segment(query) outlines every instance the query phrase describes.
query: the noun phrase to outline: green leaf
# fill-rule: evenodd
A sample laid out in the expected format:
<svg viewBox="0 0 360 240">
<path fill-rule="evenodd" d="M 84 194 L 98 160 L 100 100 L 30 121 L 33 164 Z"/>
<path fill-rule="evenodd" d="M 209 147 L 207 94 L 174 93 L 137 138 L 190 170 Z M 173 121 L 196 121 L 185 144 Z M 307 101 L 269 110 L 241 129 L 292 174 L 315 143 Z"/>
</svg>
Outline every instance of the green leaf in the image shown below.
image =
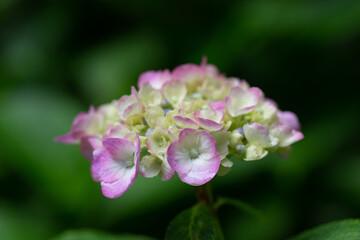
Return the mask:
<svg viewBox="0 0 360 240">
<path fill-rule="evenodd" d="M 346 220 L 338 221 L 322 225 L 307 231 L 295 237 L 289 240 L 356 240 L 360 239 L 360 221 L 357 219 L 350 219 Z"/>
<path fill-rule="evenodd" d="M 114 235 L 98 231 L 90 230 L 72 230 L 66 232 L 55 238 L 52 240 L 155 240 L 152 238 L 146 237 L 144 236 L 128 234 Z"/>
<path fill-rule="evenodd" d="M 175 217 L 169 225 L 166 233 L 165 240 L 210 240 L 217 239 L 218 235 L 216 229 L 218 228 L 217 221 L 212 215 L 209 209 L 203 204 L 201 203 L 196 205 L 189 209 L 185 210 Z"/>
<path fill-rule="evenodd" d="M 217 202 L 215 204 L 215 208 L 217 209 L 224 205 L 231 205 L 242 211 L 251 215 L 258 219 L 258 220 L 263 221 L 264 219 L 264 217 L 262 213 L 258 210 L 246 203 L 236 199 L 227 198 L 221 197 L 223 198 L 219 198 Z"/>
</svg>

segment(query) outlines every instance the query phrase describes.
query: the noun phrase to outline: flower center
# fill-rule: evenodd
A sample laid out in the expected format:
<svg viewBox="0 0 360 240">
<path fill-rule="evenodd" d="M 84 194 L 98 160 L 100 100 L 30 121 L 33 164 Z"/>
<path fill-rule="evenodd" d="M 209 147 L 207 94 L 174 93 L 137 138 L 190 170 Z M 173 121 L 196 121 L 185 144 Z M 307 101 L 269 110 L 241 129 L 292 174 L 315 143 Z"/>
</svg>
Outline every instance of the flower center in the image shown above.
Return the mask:
<svg viewBox="0 0 360 240">
<path fill-rule="evenodd" d="M 199 155 L 199 153 L 197 149 L 193 148 L 190 150 L 190 158 L 193 159 L 197 158 Z"/>
<path fill-rule="evenodd" d="M 159 146 L 162 147 L 167 146 L 168 145 L 168 141 L 166 137 L 165 136 L 161 136 L 161 139 L 159 139 Z"/>
</svg>

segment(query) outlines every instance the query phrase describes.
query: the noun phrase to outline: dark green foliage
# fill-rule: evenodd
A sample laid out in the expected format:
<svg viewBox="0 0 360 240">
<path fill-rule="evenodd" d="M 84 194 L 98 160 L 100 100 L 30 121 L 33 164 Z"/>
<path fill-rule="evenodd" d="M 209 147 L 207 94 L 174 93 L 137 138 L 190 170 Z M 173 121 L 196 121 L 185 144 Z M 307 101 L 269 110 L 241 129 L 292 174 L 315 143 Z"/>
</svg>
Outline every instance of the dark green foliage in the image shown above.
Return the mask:
<svg viewBox="0 0 360 240">
<path fill-rule="evenodd" d="M 338 221 L 322 225 L 307 231 L 289 240 L 356 240 L 360 239 L 360 220 L 348 220 Z"/>
<path fill-rule="evenodd" d="M 203 204 L 197 204 L 191 208 L 183 211 L 177 216 L 172 221 L 168 227 L 165 239 L 168 240 L 213 240 L 218 239 L 216 228 L 216 219 L 212 215 L 209 209 Z"/>
<path fill-rule="evenodd" d="M 106 233 L 101 232 L 92 230 L 77 230 L 75 231 L 68 231 L 62 234 L 58 237 L 51 239 L 54 240 L 155 240 L 155 239 L 143 236 L 141 236 L 130 234 L 113 235 Z"/>
<path fill-rule="evenodd" d="M 236 208 L 241 212 L 244 212 L 250 215 L 251 215 L 261 221 L 263 221 L 264 216 L 263 215 L 259 210 L 244 202 L 237 199 L 234 199 L 222 197 L 223 198 L 219 198 L 215 204 L 215 208 L 218 209 L 222 206 L 224 205 L 228 205 L 232 206 Z"/>
</svg>

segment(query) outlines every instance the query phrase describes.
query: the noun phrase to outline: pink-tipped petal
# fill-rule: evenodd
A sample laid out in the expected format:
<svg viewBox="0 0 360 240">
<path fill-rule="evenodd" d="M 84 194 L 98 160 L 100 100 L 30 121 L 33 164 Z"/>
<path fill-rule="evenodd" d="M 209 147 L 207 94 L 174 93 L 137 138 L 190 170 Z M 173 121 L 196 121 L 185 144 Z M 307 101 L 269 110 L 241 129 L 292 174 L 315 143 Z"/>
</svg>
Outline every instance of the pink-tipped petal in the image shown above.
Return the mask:
<svg viewBox="0 0 360 240">
<path fill-rule="evenodd" d="M 64 135 L 54 138 L 55 141 L 62 143 L 69 144 L 73 144 L 78 143 L 79 140 L 74 138 L 72 132 L 68 133 Z"/>
<path fill-rule="evenodd" d="M 136 135 L 134 140 L 135 152 L 134 156 L 135 160 L 134 158 L 134 163 L 136 170 L 137 173 L 139 169 L 140 154 L 141 152 L 141 145 L 139 135 Z"/>
<path fill-rule="evenodd" d="M 228 96 L 225 99 L 225 105 L 228 111 L 232 117 L 235 117 L 241 115 L 246 114 L 254 110 L 259 100 L 262 95 L 262 91 L 259 88 L 253 87 L 246 90 L 239 86 L 236 86 L 231 89 Z"/>
<path fill-rule="evenodd" d="M 104 139 L 109 138 L 120 138 L 129 140 L 134 134 L 127 128 L 125 124 L 120 122 L 120 123 L 114 126 L 109 126 L 108 130 L 104 133 L 102 138 Z"/>
<path fill-rule="evenodd" d="M 304 138 L 304 135 L 300 132 L 287 126 L 287 125 L 279 123 L 275 123 L 275 125 L 270 131 L 271 134 L 275 137 L 279 139 L 279 146 L 281 147 L 285 147 L 289 146 L 294 143 Z"/>
<path fill-rule="evenodd" d="M 122 115 L 124 120 L 131 116 L 135 115 L 139 113 L 140 113 L 140 105 L 137 103 L 133 103 L 124 110 L 123 115 Z"/>
<path fill-rule="evenodd" d="M 195 118 L 196 120 L 203 129 L 210 131 L 217 131 L 223 128 L 224 127 L 220 124 L 208 119 L 200 118 Z"/>
<path fill-rule="evenodd" d="M 249 88 L 249 84 L 244 80 L 240 80 L 239 78 L 233 77 L 229 77 L 231 78 L 227 78 L 226 83 L 230 88 L 230 89 L 234 87 L 240 87 L 244 90 L 250 89 Z"/>
<path fill-rule="evenodd" d="M 206 70 L 204 67 L 194 64 L 190 64 L 192 63 L 188 64 L 181 65 L 177 67 L 172 71 L 173 79 L 179 80 L 182 81 L 188 81 L 191 79 L 196 79 L 201 78 L 205 76 Z"/>
<path fill-rule="evenodd" d="M 289 127 L 298 131 L 300 131 L 301 127 L 298 119 L 295 113 L 288 111 L 278 111 L 277 114 L 279 122 L 283 124 L 288 126 Z"/>
<path fill-rule="evenodd" d="M 171 168 L 171 167 L 167 161 L 166 159 L 164 162 L 163 160 L 162 168 L 159 175 L 160 175 L 160 179 L 163 181 L 167 181 L 171 179 L 174 176 L 175 170 Z"/>
<path fill-rule="evenodd" d="M 140 153 L 140 142 L 137 134 L 133 143 L 125 139 L 115 138 L 107 138 L 103 140 L 103 147 L 94 151 L 94 159 L 91 167 L 93 178 L 101 182 L 101 184 L 104 196 L 111 198 L 117 197 L 121 195 L 131 186 L 135 179 L 138 172 Z"/>
<path fill-rule="evenodd" d="M 82 112 L 77 115 L 74 120 L 72 124 L 70 133 L 55 138 L 55 141 L 72 144 L 73 143 L 79 143 L 80 139 L 85 136 L 88 135 L 96 134 L 100 133 L 103 123 L 103 117 L 97 112 L 95 110 L 93 106 L 91 106 L 88 113 Z"/>
<path fill-rule="evenodd" d="M 170 165 L 178 174 L 182 181 L 192 185 L 201 185 L 211 180 L 216 174 L 220 165 L 220 156 L 216 148 L 216 143 L 214 139 L 207 131 L 201 130 L 197 130 L 185 128 L 179 133 L 179 138 L 170 145 L 167 152 L 167 159 Z"/>
<path fill-rule="evenodd" d="M 101 181 L 108 182 L 113 182 L 120 178 L 121 176 L 126 170 L 127 165 L 133 163 L 134 159 L 134 154 L 135 148 L 133 143 L 127 140 L 115 138 L 108 138 L 103 141 L 103 147 L 99 153 L 97 154 L 94 153 L 94 160 L 92 164 L 92 171 L 94 175 L 98 176 Z"/>
<path fill-rule="evenodd" d="M 189 128 L 196 129 L 200 126 L 197 123 L 189 118 L 180 116 L 174 116 L 173 119 L 174 121 L 179 127 L 184 128 Z"/>
<path fill-rule="evenodd" d="M 86 136 L 82 138 L 81 137 L 80 146 L 80 150 L 83 155 L 91 162 L 93 161 L 93 152 L 94 150 L 102 147 L 102 142 L 99 136 L 95 135 L 89 135 L 91 136 Z"/>
<path fill-rule="evenodd" d="M 222 129 L 223 127 L 220 123 L 224 117 L 224 111 L 220 110 L 215 110 L 211 108 L 204 110 L 200 110 L 198 109 L 193 115 L 194 118 L 203 129 L 210 131 L 216 131 Z"/>
<path fill-rule="evenodd" d="M 118 106 L 118 115 L 121 120 L 124 120 L 133 115 L 141 113 L 142 109 L 141 103 L 138 95 L 135 88 L 132 88 L 132 94 L 123 96 L 119 99 L 117 106 Z"/>
<path fill-rule="evenodd" d="M 225 101 L 214 101 L 216 102 L 212 102 L 210 105 L 210 107 L 214 110 L 218 111 L 222 111 L 226 109 L 225 106 Z"/>
<path fill-rule="evenodd" d="M 105 197 L 113 199 L 114 198 L 120 197 L 133 183 L 133 176 L 134 176 L 133 172 L 126 172 L 121 179 L 116 180 L 118 181 L 107 183 L 109 182 L 101 182 L 101 186 L 102 192 Z"/>
<path fill-rule="evenodd" d="M 267 102 L 273 106 L 277 108 L 278 108 L 278 104 L 272 99 L 268 98 L 266 98 L 262 101 Z"/>
<path fill-rule="evenodd" d="M 135 96 L 136 99 L 138 104 L 139 104 L 140 107 L 141 105 L 141 100 L 139 96 L 139 94 L 134 86 L 131 86 L 131 94 Z"/>
<path fill-rule="evenodd" d="M 166 69 L 167 70 L 161 71 L 149 71 L 144 73 L 140 75 L 138 83 L 138 87 L 140 88 L 144 83 L 148 83 L 155 89 L 161 89 L 163 85 L 167 82 L 171 80 L 171 75 L 170 71 Z"/>
<path fill-rule="evenodd" d="M 215 77 L 219 75 L 219 72 L 216 66 L 211 64 L 207 64 L 207 57 L 205 56 L 203 56 L 202 59 L 200 66 L 200 67 L 204 68 L 207 75 L 210 76 L 215 76 Z"/>
<path fill-rule="evenodd" d="M 196 118 L 200 118 L 207 119 L 211 120 L 217 123 L 220 123 L 223 119 L 225 115 L 225 111 L 223 110 L 215 110 L 211 108 L 204 110 L 199 110 L 199 109 L 195 112 L 194 112 L 193 116 Z"/>
</svg>

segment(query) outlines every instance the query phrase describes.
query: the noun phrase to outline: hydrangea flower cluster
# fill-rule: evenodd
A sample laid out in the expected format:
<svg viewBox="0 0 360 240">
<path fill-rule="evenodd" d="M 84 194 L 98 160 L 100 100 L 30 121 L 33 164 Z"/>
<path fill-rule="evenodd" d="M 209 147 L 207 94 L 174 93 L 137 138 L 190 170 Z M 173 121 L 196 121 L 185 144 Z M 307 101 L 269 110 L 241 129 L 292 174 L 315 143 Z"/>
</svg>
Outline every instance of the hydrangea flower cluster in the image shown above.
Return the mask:
<svg viewBox="0 0 360 240">
<path fill-rule="evenodd" d="M 64 143 L 80 143 L 80 151 L 91 163 L 91 171 L 93 179 L 100 182 L 104 196 L 111 198 L 119 197 L 131 186 L 139 173 L 145 177 L 159 176 L 163 181 L 170 180 L 177 173 L 181 181 L 195 186 L 204 184 L 212 179 L 216 174 L 222 176 L 228 173 L 234 163 L 229 159 L 234 155 L 239 159 L 248 161 L 264 158 L 270 151 L 285 154 L 290 150 L 290 145 L 303 138 L 297 116 L 291 112 L 279 110 L 277 104 L 272 100 L 265 97 L 263 92 L 258 87 L 250 87 L 246 81 L 227 77 L 219 72 L 215 66 L 207 64 L 205 59 L 201 65 L 187 64 L 176 67 L 173 71 L 149 71 L 142 74 L 138 82 L 139 91 L 132 87 L 131 94 L 97 108 L 91 107 L 87 113 L 80 113 L 73 122 L 70 133 L 56 138 L 57 141 Z"/>
</svg>

